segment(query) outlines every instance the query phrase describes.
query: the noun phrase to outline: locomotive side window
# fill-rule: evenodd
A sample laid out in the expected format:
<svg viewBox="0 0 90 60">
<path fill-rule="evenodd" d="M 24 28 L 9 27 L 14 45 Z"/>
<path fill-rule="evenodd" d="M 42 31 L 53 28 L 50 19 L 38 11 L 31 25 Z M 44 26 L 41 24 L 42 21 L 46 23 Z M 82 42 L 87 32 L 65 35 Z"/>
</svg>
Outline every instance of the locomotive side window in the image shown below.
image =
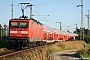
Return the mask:
<svg viewBox="0 0 90 60">
<path fill-rule="evenodd" d="M 20 28 L 28 28 L 28 22 L 20 22 Z"/>
</svg>

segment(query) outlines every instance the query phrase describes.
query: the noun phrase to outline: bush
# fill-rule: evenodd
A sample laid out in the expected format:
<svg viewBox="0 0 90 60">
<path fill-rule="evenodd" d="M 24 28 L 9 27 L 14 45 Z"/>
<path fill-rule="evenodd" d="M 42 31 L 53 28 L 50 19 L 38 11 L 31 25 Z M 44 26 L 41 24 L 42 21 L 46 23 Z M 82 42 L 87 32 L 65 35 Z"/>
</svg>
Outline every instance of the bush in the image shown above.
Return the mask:
<svg viewBox="0 0 90 60">
<path fill-rule="evenodd" d="M 84 41 L 87 43 L 90 43 L 90 37 L 86 37 L 88 36 L 84 37 Z"/>
<path fill-rule="evenodd" d="M 89 47 L 87 54 L 88 53 L 89 56 L 90 54 L 90 49 Z"/>
<path fill-rule="evenodd" d="M 5 48 L 9 49 L 10 47 L 10 46 L 6 40 L 2 40 L 4 41 L 0 41 L 0 48 Z"/>
<path fill-rule="evenodd" d="M 90 47 L 89 49 L 85 50 L 87 49 L 83 49 L 77 52 L 77 57 L 82 58 L 90 58 Z"/>
</svg>

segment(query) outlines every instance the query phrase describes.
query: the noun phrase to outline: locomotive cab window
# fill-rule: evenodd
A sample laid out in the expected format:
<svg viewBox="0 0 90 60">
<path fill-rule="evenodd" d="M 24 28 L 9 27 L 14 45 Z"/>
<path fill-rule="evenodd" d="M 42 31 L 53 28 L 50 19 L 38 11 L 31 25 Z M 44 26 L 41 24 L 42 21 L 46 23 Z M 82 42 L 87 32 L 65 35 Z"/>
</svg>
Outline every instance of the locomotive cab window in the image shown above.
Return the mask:
<svg viewBox="0 0 90 60">
<path fill-rule="evenodd" d="M 17 22 L 11 22 L 10 26 L 13 28 L 18 28 L 19 27 L 19 23 Z"/>
<path fill-rule="evenodd" d="M 28 28 L 28 22 L 11 22 L 10 26 L 13 28 Z"/>
<path fill-rule="evenodd" d="M 20 22 L 20 28 L 28 28 L 28 22 Z"/>
</svg>

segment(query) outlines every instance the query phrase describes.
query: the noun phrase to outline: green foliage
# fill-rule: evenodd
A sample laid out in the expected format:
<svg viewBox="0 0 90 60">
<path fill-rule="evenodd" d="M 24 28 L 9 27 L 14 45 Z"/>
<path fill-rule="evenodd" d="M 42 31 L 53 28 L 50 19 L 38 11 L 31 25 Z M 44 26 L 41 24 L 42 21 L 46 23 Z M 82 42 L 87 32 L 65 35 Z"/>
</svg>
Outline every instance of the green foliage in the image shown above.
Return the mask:
<svg viewBox="0 0 90 60">
<path fill-rule="evenodd" d="M 48 54 L 53 54 L 51 53 L 57 52 L 57 50 L 53 48 L 49 48 L 48 50 Z"/>
<path fill-rule="evenodd" d="M 84 40 L 86 43 L 90 43 L 90 37 L 86 36 L 85 35 Z"/>
<path fill-rule="evenodd" d="M 89 58 L 90 60 L 90 44 L 87 44 L 85 48 L 77 52 L 77 56 L 80 58 Z"/>
<path fill-rule="evenodd" d="M 85 29 L 84 27 L 84 40 L 86 43 L 90 43 L 90 33 L 88 37 L 88 29 Z M 80 33 L 80 29 L 78 29 L 75 31 L 73 32 L 76 33 L 76 31 L 79 36 L 78 36 L 75 38 L 80 40 Z M 90 31 L 90 30 L 89 29 L 89 31 Z"/>
<path fill-rule="evenodd" d="M 77 51 L 77 56 L 80 58 L 86 56 L 88 56 L 87 51 L 84 49 L 80 50 L 78 53 Z"/>
<path fill-rule="evenodd" d="M 89 50 L 87 50 L 83 49 L 78 52 L 77 51 L 77 56 L 80 58 L 89 58 L 90 60 L 90 50 L 89 52 L 90 48 L 89 47 Z"/>
<path fill-rule="evenodd" d="M 90 57 L 90 47 L 87 52 Z"/>
<path fill-rule="evenodd" d="M 0 41 L 0 48 L 5 48 L 9 49 L 10 47 L 10 46 L 6 40 L 2 41 Z"/>
</svg>

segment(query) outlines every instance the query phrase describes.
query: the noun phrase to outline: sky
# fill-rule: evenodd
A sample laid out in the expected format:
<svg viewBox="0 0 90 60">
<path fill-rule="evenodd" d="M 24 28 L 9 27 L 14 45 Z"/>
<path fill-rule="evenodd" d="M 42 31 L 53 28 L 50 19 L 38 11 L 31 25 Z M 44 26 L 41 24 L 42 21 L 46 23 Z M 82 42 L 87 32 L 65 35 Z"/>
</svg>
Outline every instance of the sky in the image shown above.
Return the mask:
<svg viewBox="0 0 90 60">
<path fill-rule="evenodd" d="M 14 6 L 14 16 L 12 17 L 17 18 L 19 18 L 22 14 L 21 10 L 21 6 L 18 4 L 21 2 L 28 2 L 34 5 L 32 8 L 32 14 L 34 15 L 33 18 L 39 21 L 44 24 L 54 28 L 56 29 L 60 29 L 59 25 L 60 24 L 55 22 L 61 22 L 62 28 L 63 32 L 64 31 L 68 30 L 72 32 L 73 31 L 74 31 L 76 26 L 75 25 L 76 23 L 79 29 L 81 26 L 81 7 L 78 7 L 76 6 L 81 4 L 81 0 L 13 0 Z M 0 15 L 1 21 L 0 19 L 0 24 L 3 24 L 4 23 L 8 25 L 8 23 L 11 18 L 11 9 L 12 9 L 10 5 L 12 4 L 12 0 L 0 0 L 0 8 L 1 6 L 0 11 Z M 87 28 L 87 18 L 88 17 L 84 16 L 88 14 L 88 11 L 86 10 L 90 10 L 90 0 L 83 0 L 83 6 L 84 4 L 83 8 L 84 12 L 83 10 L 83 19 L 84 27 Z M 30 17 L 30 13 L 29 15 L 30 11 L 28 7 L 26 10 L 25 8 L 25 15 L 29 17 Z M 69 28 L 67 27 L 64 26 L 69 26 Z"/>
</svg>

